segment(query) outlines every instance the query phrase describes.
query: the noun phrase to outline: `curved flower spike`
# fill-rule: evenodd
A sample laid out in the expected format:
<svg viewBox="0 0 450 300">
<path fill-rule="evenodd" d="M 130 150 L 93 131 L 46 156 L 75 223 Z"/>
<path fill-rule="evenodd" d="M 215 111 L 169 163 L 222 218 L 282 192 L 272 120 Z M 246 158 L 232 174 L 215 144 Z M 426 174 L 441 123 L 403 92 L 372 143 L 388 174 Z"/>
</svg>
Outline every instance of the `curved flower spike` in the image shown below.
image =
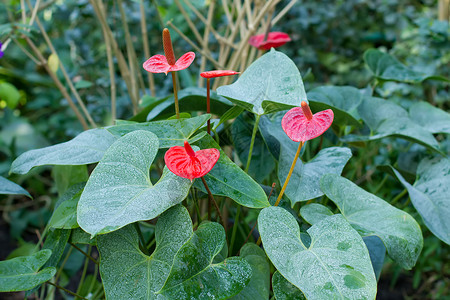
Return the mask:
<svg viewBox="0 0 450 300">
<path fill-rule="evenodd" d="M 281 123 L 283 129 L 290 139 L 296 142 L 305 142 L 321 135 L 330 127 L 333 121 L 334 115 L 333 111 L 329 109 L 319 112 L 313 115 L 308 105 L 305 101 L 301 101 L 301 107 L 295 107 L 288 111 L 284 116 Z"/>
<path fill-rule="evenodd" d="M 166 164 L 170 171 L 179 176 L 191 180 L 202 177 L 208 173 L 213 168 L 220 156 L 220 150 L 213 148 L 200 150 L 194 153 L 194 151 L 187 141 L 184 142 L 184 147 L 178 146 L 171 147 L 165 154 L 164 159 Z"/>
<path fill-rule="evenodd" d="M 213 78 L 225 76 L 235 75 L 241 73 L 239 72 L 238 72 L 230 70 L 212 70 L 214 71 L 210 71 L 202 72 L 200 75 L 201 77 L 206 78 Z"/>
<path fill-rule="evenodd" d="M 256 35 L 251 37 L 250 38 L 248 42 L 249 42 L 249 44 L 261 50 L 270 50 L 272 47 L 275 48 L 279 47 L 283 45 L 291 40 L 288 34 L 281 32 L 270 32 L 268 35 L 266 41 L 265 38 L 265 34 Z"/>
</svg>

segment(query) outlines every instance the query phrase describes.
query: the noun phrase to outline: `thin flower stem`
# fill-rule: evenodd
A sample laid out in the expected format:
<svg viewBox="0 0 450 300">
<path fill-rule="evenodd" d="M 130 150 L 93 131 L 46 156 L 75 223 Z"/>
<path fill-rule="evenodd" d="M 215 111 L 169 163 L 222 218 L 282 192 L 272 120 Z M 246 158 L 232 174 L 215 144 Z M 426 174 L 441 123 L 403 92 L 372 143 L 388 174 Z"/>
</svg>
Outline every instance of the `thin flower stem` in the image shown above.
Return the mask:
<svg viewBox="0 0 450 300">
<path fill-rule="evenodd" d="M 210 113 L 210 78 L 207 78 L 207 88 L 206 86 L 207 92 L 207 113 Z M 211 130 L 210 119 L 208 119 L 207 124 L 207 131 L 210 136 L 211 134 Z"/>
<path fill-rule="evenodd" d="M 177 89 L 176 76 L 175 72 L 171 72 L 173 84 L 174 97 L 175 105 L 176 118 L 179 119 L 180 117 L 179 111 L 178 96 Z"/>
<path fill-rule="evenodd" d="M 54 278 L 54 282 L 58 282 L 60 276 L 62 271 L 63 271 L 64 267 L 68 260 L 72 252 L 73 248 L 69 248 L 65 257 L 63 261 L 60 265 L 58 270 Z"/>
<path fill-rule="evenodd" d="M 86 277 L 87 270 L 89 262 L 88 256 L 87 258 L 86 256 L 85 262 L 83 268 L 82 274 L 79 282 L 78 287 L 76 291 L 77 294 L 79 294 L 83 285 L 84 281 Z M 90 255 L 90 254 L 92 247 L 90 244 L 88 250 L 87 254 Z"/>
<path fill-rule="evenodd" d="M 407 189 L 406 188 L 394 198 L 390 201 L 390 204 L 393 205 L 397 203 L 399 199 L 400 200 L 407 192 Z"/>
<path fill-rule="evenodd" d="M 245 173 L 249 173 L 248 172 L 250 166 L 252 155 L 255 139 L 258 128 L 259 123 L 260 119 L 260 115 L 256 115 L 255 120 L 250 146 L 248 156 L 247 163 L 245 169 Z"/>
<path fill-rule="evenodd" d="M 70 242 L 70 245 L 80 252 L 96 264 L 98 265 L 99 263 L 98 261 L 94 259 L 94 258 L 74 244 Z"/>
<path fill-rule="evenodd" d="M 230 241 L 229 252 L 230 256 L 234 245 L 236 234 L 237 229 L 239 220 L 239 218 L 241 207 L 238 203 L 237 206 L 237 208 L 233 226 L 231 239 Z"/>
<path fill-rule="evenodd" d="M 287 177 L 286 179 L 275 203 L 274 206 L 278 206 L 279 202 L 280 202 L 292 174 L 297 161 L 301 151 L 304 142 L 300 142 L 296 153 Z"/>
<path fill-rule="evenodd" d="M 88 299 L 69 290 L 63 287 L 49 281 L 46 282 L 46 283 L 51 285 L 68 293 L 74 296 L 84 300 L 88 300 Z"/>
<path fill-rule="evenodd" d="M 202 218 L 200 209 L 198 201 L 198 197 L 196 197 L 196 193 L 194 189 L 192 187 L 191 192 L 194 203 L 195 208 L 197 213 L 197 217 L 198 223 L 199 225 L 202 221 Z"/>
<path fill-rule="evenodd" d="M 218 216 L 224 227 L 224 228 L 226 232 L 226 229 L 225 224 L 223 219 L 219 208 L 208 186 L 206 182 L 206 181 L 202 175 L 201 179 L 204 186 L 207 191 L 209 198 L 214 205 L 217 212 Z"/>
<path fill-rule="evenodd" d="M 143 250 L 145 255 L 150 255 L 150 254 L 147 248 L 147 244 L 145 240 L 141 230 L 138 223 L 136 222 L 134 223 L 133 223 L 136 230 L 138 234 L 140 242 L 142 245 Z"/>
</svg>

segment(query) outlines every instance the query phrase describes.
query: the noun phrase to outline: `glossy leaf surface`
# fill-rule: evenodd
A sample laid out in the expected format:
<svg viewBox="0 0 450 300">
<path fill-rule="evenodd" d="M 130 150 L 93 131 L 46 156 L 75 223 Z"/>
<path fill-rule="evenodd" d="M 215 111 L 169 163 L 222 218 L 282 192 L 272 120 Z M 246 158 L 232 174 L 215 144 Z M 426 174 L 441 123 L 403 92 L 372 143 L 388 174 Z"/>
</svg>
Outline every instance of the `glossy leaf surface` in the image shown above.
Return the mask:
<svg viewBox="0 0 450 300">
<path fill-rule="evenodd" d="M 269 299 L 270 289 L 270 267 L 265 253 L 260 247 L 255 244 L 251 243 L 247 243 L 241 248 L 239 256 L 245 259 L 252 268 L 252 276 L 248 284 L 240 293 L 230 299 L 236 300 L 253 299 Z"/>
<path fill-rule="evenodd" d="M 276 51 L 272 49 L 253 63 L 245 70 L 236 82 L 230 85 L 222 86 L 217 89 L 218 94 L 227 97 L 233 102 L 256 114 L 261 115 L 290 108 L 299 105 L 301 101 L 306 101 L 306 94 L 301 76 L 295 64 L 285 54 Z"/>
<path fill-rule="evenodd" d="M 412 203 L 423 219 L 425 224 L 433 234 L 446 243 L 450 245 L 450 201 L 449 197 L 450 193 L 450 159 L 446 158 L 437 158 L 431 159 L 425 158 L 419 164 L 417 171 L 417 179 L 414 185 L 409 184 L 396 169 L 392 169 L 396 176 L 408 191 Z"/>
<path fill-rule="evenodd" d="M 258 224 L 264 248 L 269 258 L 280 273 L 290 282 L 300 289 L 307 299 L 343 299 L 347 298 L 374 299 L 376 294 L 376 282 L 368 252 L 362 239 L 359 235 L 341 215 L 330 216 L 309 228 L 307 232 L 311 238 L 310 246 L 306 247 L 301 240 L 299 225 L 293 216 L 284 209 L 277 207 L 269 207 L 262 210 L 258 218 Z"/>
<path fill-rule="evenodd" d="M 30 198 L 32 198 L 28 191 L 23 188 L 17 184 L 1 176 L 0 177 L 0 194 L 22 195 L 24 195 Z"/>
<path fill-rule="evenodd" d="M 280 273 L 280 272 L 277 271 L 273 274 L 272 281 L 273 292 L 276 300 L 306 300 L 306 299 L 303 294 L 298 288 L 283 277 Z"/>
<path fill-rule="evenodd" d="M 19 257 L 4 261 L 0 261 L 0 292 L 6 292 L 23 291 L 31 289 L 51 279 L 55 275 L 56 271 L 55 267 L 50 267 L 39 271 L 39 270 L 51 256 L 51 251 L 47 249 L 46 250 L 42 250 L 32 255 Z"/>
<path fill-rule="evenodd" d="M 411 83 L 418 83 L 423 81 L 427 79 L 433 79 L 437 80 L 448 81 L 448 79 L 441 77 L 428 74 L 416 71 L 406 66 L 400 62 L 395 58 L 389 54 L 376 49 L 368 49 L 364 54 L 364 60 L 367 65 L 376 78 L 386 81 L 395 81 Z"/>
<path fill-rule="evenodd" d="M 252 269 L 245 259 L 238 257 L 232 257 L 220 262 L 213 263 L 214 257 L 220 253 L 224 246 L 225 242 L 225 232 L 222 226 L 217 223 L 202 223 L 187 242 L 182 246 L 180 250 L 176 253 L 170 273 L 163 287 L 158 293 L 169 299 L 226 299 L 239 293 L 249 282 L 252 275 Z"/>
<path fill-rule="evenodd" d="M 170 172 L 166 169 L 157 183 L 153 186 L 149 177 L 149 169 L 157 153 L 159 144 L 157 136 L 149 131 L 138 130 L 130 133 L 119 139 L 109 148 L 100 162 L 92 173 L 80 198 L 77 211 L 77 221 L 81 228 L 93 236 L 113 231 L 136 221 L 153 219 L 169 208 L 179 203 L 186 198 L 192 181 L 180 177 Z"/>
<path fill-rule="evenodd" d="M 423 237 L 419 226 L 415 220 L 407 213 L 392 206 L 385 201 L 372 194 L 367 192 L 350 181 L 337 175 L 332 174 L 328 174 L 321 178 L 320 186 L 325 195 L 336 204 L 342 214 L 355 229 L 363 236 L 369 236 L 374 235 L 379 237 L 385 245 L 390 257 L 405 269 L 411 269 L 415 264 L 423 246 Z"/>
<path fill-rule="evenodd" d="M 83 183 L 74 185 L 66 191 L 66 193 L 61 196 L 56 205 L 53 213 L 48 225 L 54 228 L 67 229 L 72 229 L 80 227 L 77 222 L 77 208 L 78 202 L 83 191 L 85 185 L 86 184 Z"/>
<path fill-rule="evenodd" d="M 92 129 L 81 133 L 73 139 L 67 142 L 43 148 L 28 151 L 19 156 L 12 164 L 11 168 L 11 172 L 19 174 L 25 174 L 35 166 L 48 165 L 80 165 L 98 162 L 103 157 L 104 153 L 116 139 L 111 133 L 104 129 Z"/>
<path fill-rule="evenodd" d="M 105 291 L 106 298 L 112 300 L 135 299 L 157 299 L 156 291 L 160 290 L 168 276 L 176 253 L 181 247 L 192 235 L 192 225 L 191 220 L 187 211 L 183 206 L 178 205 L 164 212 L 158 220 L 156 227 L 156 247 L 153 253 L 149 256 L 145 255 L 139 248 L 139 242 L 138 235 L 134 227 L 130 225 L 112 233 L 98 237 L 98 248 L 101 256 L 100 267 L 100 272 Z"/>
<path fill-rule="evenodd" d="M 255 182 L 252 178 L 233 162 L 228 157 L 221 149 L 219 145 L 215 142 L 211 136 L 207 135 L 201 140 L 195 143 L 199 147 L 202 149 L 209 148 L 215 148 L 220 150 L 220 157 L 214 168 L 207 174 L 204 177 L 212 193 L 213 194 L 228 197 L 243 206 L 255 208 L 262 208 L 270 205 L 264 191 L 259 184 Z M 206 191 L 203 185 L 199 180 L 194 183 L 195 187 L 200 189 L 205 192 Z"/>
<path fill-rule="evenodd" d="M 321 150 L 311 161 L 304 163 L 299 159 L 296 164 L 290 180 L 285 191 L 286 196 L 291 200 L 291 205 L 293 206 L 298 202 L 309 200 L 324 195 L 320 187 L 320 180 L 323 175 L 328 174 L 335 174 L 340 175 L 344 167 L 352 155 L 350 148 L 340 147 L 329 147 Z M 290 167 L 294 158 L 294 153 L 286 153 L 282 149 L 278 171 L 278 175 L 281 182 L 285 181 L 289 172 Z"/>
</svg>

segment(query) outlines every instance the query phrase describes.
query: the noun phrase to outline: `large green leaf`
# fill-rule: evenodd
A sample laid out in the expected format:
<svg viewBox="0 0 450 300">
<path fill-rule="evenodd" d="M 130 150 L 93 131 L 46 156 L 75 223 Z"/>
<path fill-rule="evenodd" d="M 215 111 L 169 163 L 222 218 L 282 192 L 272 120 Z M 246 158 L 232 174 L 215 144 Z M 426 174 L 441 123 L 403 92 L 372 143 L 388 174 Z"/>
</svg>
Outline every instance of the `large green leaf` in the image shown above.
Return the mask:
<svg viewBox="0 0 450 300">
<path fill-rule="evenodd" d="M 236 82 L 230 85 L 222 86 L 217 89 L 218 94 L 226 97 L 235 103 L 256 114 L 261 115 L 281 110 L 300 105 L 301 101 L 307 101 L 306 93 L 304 89 L 302 78 L 294 62 L 287 56 L 281 52 L 276 51 L 273 49 L 261 57 L 250 65 L 239 78 Z"/>
<path fill-rule="evenodd" d="M 0 292 L 6 292 L 23 291 L 31 289 L 51 279 L 56 274 L 56 268 L 50 267 L 44 269 L 40 271 L 39 270 L 51 256 L 51 250 L 45 249 L 47 250 L 42 250 L 30 256 L 23 256 L 4 261 L 0 261 Z"/>
<path fill-rule="evenodd" d="M 249 282 L 252 275 L 252 269 L 245 259 L 238 257 L 231 257 L 219 263 L 213 263 L 214 257 L 221 252 L 225 243 L 225 232 L 222 226 L 217 223 L 202 223 L 191 237 L 181 248 L 176 254 L 171 271 L 163 287 L 158 293 L 163 295 L 169 299 L 226 299 L 239 293 Z"/>
<path fill-rule="evenodd" d="M 421 101 L 412 105 L 409 109 L 410 119 L 414 120 L 418 124 L 427 130 L 432 133 L 445 133 L 450 134 L 450 114 L 440 109 L 433 106 L 427 102 Z"/>
<path fill-rule="evenodd" d="M 359 126 L 360 124 L 358 120 L 360 119 L 357 109 L 363 98 L 363 94 L 356 88 L 349 86 L 322 86 L 313 89 L 307 93 L 309 103 L 313 112 L 320 111 L 327 109 L 332 109 L 334 113 L 334 123 L 340 125 L 348 125 Z"/>
<path fill-rule="evenodd" d="M 432 159 L 425 158 L 419 164 L 417 171 L 417 179 L 414 185 L 409 184 L 398 171 L 392 168 L 396 176 L 407 189 L 412 203 L 423 219 L 425 224 L 433 234 L 446 243 L 450 245 L 450 221 L 449 217 L 450 213 L 450 159 L 441 157 Z"/>
<path fill-rule="evenodd" d="M 273 275 L 272 280 L 272 284 L 274 295 L 276 300 L 306 300 L 306 299 L 303 294 L 296 286 L 292 284 L 281 275 L 280 272 L 276 271 Z"/>
<path fill-rule="evenodd" d="M 368 249 L 370 257 L 375 274 L 378 280 L 383 265 L 386 251 L 386 249 L 382 241 L 376 236 L 366 236 L 362 238 Z M 313 225 L 334 214 L 325 206 L 317 203 L 312 203 L 302 207 L 300 211 L 301 215 L 309 224 Z"/>
<path fill-rule="evenodd" d="M 30 198 L 32 198 L 28 191 L 27 191 L 17 184 L 1 176 L 0 177 L 0 194 L 5 194 L 20 195 L 24 195 Z"/>
<path fill-rule="evenodd" d="M 72 186 L 79 183 L 85 182 L 89 179 L 88 169 L 86 165 L 57 165 L 53 167 L 52 173 L 59 196 L 61 196 Z"/>
<path fill-rule="evenodd" d="M 197 117 L 185 119 L 178 119 L 131 124 L 119 125 L 108 127 L 107 130 L 116 136 L 120 137 L 137 130 L 141 130 L 150 131 L 158 137 L 159 141 L 159 148 L 169 148 L 176 145 L 181 146 L 183 145 L 185 140 L 189 140 L 190 144 L 194 142 L 202 136 L 198 136 L 191 138 L 195 131 L 196 131 L 212 116 L 209 114 L 205 114 Z"/>
<path fill-rule="evenodd" d="M 80 227 L 77 222 L 77 208 L 78 202 L 83 191 L 85 183 L 80 183 L 72 186 L 61 196 L 56 205 L 55 209 L 49 222 L 49 226 L 54 228 L 67 229 L 72 229 Z"/>
<path fill-rule="evenodd" d="M 265 253 L 260 247 L 255 244 L 251 243 L 246 243 L 240 251 L 240 257 L 244 258 L 248 262 L 252 269 L 252 276 L 250 281 L 246 287 L 238 294 L 231 299 L 235 300 L 254 299 L 269 299 L 270 289 L 270 267 Z"/>
<path fill-rule="evenodd" d="M 383 200 L 372 194 L 367 192 L 350 181 L 344 178 L 334 174 L 328 174 L 322 177 L 320 184 L 322 190 L 338 207 L 342 214 L 362 236 L 369 236 L 374 235 L 379 237 L 385 245 L 390 257 L 406 269 L 410 269 L 414 266 L 423 246 L 423 237 L 419 226 L 415 220 L 407 213 L 392 206 Z"/>
<path fill-rule="evenodd" d="M 256 133 L 250 166 L 248 172 L 249 175 L 257 181 L 261 182 L 270 175 L 275 168 L 276 164 L 259 132 Z M 244 166 L 246 165 L 250 146 L 253 128 L 253 123 L 256 121 L 250 119 L 249 113 L 242 114 L 233 121 L 231 128 L 231 132 L 233 139 L 234 148 Z"/>
<path fill-rule="evenodd" d="M 192 236 L 192 223 L 188 212 L 182 205 L 177 205 L 163 213 L 158 220 L 156 227 L 156 247 L 153 253 L 149 256 L 145 255 L 139 248 L 138 234 L 132 225 L 127 226 L 122 229 L 106 235 L 102 235 L 98 237 L 98 248 L 101 256 L 100 267 L 101 276 L 105 291 L 106 298 L 110 300 L 139 299 L 153 299 L 160 298 L 155 293 L 162 288 L 169 274 L 175 255 L 181 247 Z"/>
<path fill-rule="evenodd" d="M 364 54 L 364 60 L 367 65 L 374 75 L 377 78 L 384 81 L 395 81 L 411 83 L 418 83 L 423 81 L 427 79 L 433 79 L 437 80 L 448 81 L 446 78 L 415 71 L 409 68 L 400 62 L 395 58 L 389 54 L 376 49 L 368 49 Z"/>
<path fill-rule="evenodd" d="M 188 87 L 178 92 L 179 107 L 180 111 L 185 112 L 206 111 L 207 104 L 206 97 L 207 92 L 205 88 L 193 87 Z M 172 96 L 166 100 L 153 107 L 147 116 L 147 121 L 154 120 L 160 120 L 171 116 L 175 114 L 174 97 Z M 217 115 L 222 115 L 229 109 L 232 107 L 232 103 L 228 100 L 211 90 L 210 99 L 210 103 L 211 113 Z"/>
<path fill-rule="evenodd" d="M 218 195 L 228 197 L 243 206 L 254 208 L 262 208 L 270 205 L 268 201 L 265 193 L 261 186 L 257 183 L 247 174 L 233 162 L 228 157 L 221 149 L 219 145 L 215 142 L 211 136 L 207 135 L 202 139 L 194 144 L 200 147 L 200 149 L 215 148 L 220 149 L 220 157 L 218 161 L 211 171 L 207 174 L 204 177 L 211 191 L 214 195 Z M 196 187 L 206 192 L 206 191 L 201 181 L 196 180 L 194 184 Z"/>
<path fill-rule="evenodd" d="M 321 150 L 311 161 L 304 163 L 299 159 L 298 159 L 290 180 L 285 191 L 286 196 L 291 200 L 291 205 L 293 206 L 298 202 L 309 200 L 323 195 L 319 182 L 323 175 L 331 173 L 340 175 L 345 165 L 352 156 L 350 148 L 340 147 L 329 147 Z M 294 153 L 285 153 L 282 147 L 278 171 L 278 176 L 281 182 L 285 182 L 294 157 Z"/>
<path fill-rule="evenodd" d="M 137 130 L 144 130 L 154 132 L 160 140 L 160 148 L 168 148 L 177 145 L 183 145 L 184 140 L 188 140 L 192 142 L 202 137 L 200 136 L 189 139 L 210 117 L 209 113 L 195 118 L 194 118 L 143 123 L 120 125 L 105 128 L 93 129 L 83 132 L 70 141 L 44 148 L 29 151 L 19 156 L 13 163 L 11 167 L 11 172 L 21 174 L 25 174 L 32 168 L 36 166 L 47 165 L 82 165 L 98 162 L 103 156 L 106 150 L 120 137 L 130 132 Z"/>
<path fill-rule="evenodd" d="M 92 129 L 81 133 L 73 139 L 67 142 L 43 148 L 28 151 L 19 156 L 12 164 L 11 168 L 11 172 L 21 174 L 25 174 L 32 168 L 36 166 L 47 165 L 80 165 L 98 162 L 103 157 L 104 153 L 116 139 L 111 133 L 104 129 Z"/>
<path fill-rule="evenodd" d="M 401 107 L 389 101 L 377 98 L 365 97 L 358 110 L 362 118 L 372 131 L 374 133 L 368 136 L 354 135 L 350 135 L 344 136 L 341 140 L 349 142 L 376 140 L 388 137 L 399 137 L 425 146 L 434 151 L 441 152 L 439 149 L 439 144 L 431 133 L 416 122 L 408 117 L 408 113 Z"/>
<path fill-rule="evenodd" d="M 192 183 L 189 179 L 182 178 L 165 169 L 161 178 L 154 186 L 149 179 L 149 169 L 157 153 L 159 144 L 157 136 L 151 132 L 139 130 L 130 133 L 117 140 L 106 152 L 104 156 L 92 173 L 80 198 L 77 211 L 77 221 L 81 228 L 93 236 L 113 231 L 136 221 L 153 219 L 172 206 L 176 205 L 186 198 Z"/>
<path fill-rule="evenodd" d="M 305 246 L 300 237 L 300 228 L 294 217 L 284 209 L 277 207 L 269 207 L 262 210 L 258 218 L 258 225 L 265 250 L 269 258 L 280 273 L 290 282 L 300 289 L 307 299 L 374 299 L 376 294 L 376 280 L 373 271 L 368 251 L 361 237 L 341 215 L 330 216 L 311 227 L 307 231 L 311 238 L 310 247 Z"/>
</svg>

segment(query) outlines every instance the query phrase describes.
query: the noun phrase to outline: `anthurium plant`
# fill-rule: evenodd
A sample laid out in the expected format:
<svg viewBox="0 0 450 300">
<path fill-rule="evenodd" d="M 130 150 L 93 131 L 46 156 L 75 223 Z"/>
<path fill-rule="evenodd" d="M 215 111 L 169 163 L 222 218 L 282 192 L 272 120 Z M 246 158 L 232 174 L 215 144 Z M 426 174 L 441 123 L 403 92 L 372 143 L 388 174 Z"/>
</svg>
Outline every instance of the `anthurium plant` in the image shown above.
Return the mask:
<svg viewBox="0 0 450 300">
<path fill-rule="evenodd" d="M 162 117 L 157 121 L 118 121 L 112 126 L 87 130 L 68 142 L 26 152 L 12 162 L 11 173 L 24 174 L 43 165 L 64 168 L 76 168 L 78 172 L 67 172 L 67 184 L 38 243 L 30 254 L 0 262 L 0 292 L 27 291 L 25 295 L 49 293 L 56 287 L 78 299 L 321 299 L 376 299 L 377 282 L 386 256 L 400 267 L 409 270 L 415 266 L 423 247 L 422 229 L 426 228 L 445 243 L 450 244 L 450 233 L 448 188 L 450 184 L 450 161 L 438 137 L 449 133 L 449 114 L 422 101 L 417 101 L 408 111 L 388 99 L 375 98 L 371 90 L 361 90 L 347 86 L 323 86 L 306 93 L 299 70 L 291 58 L 272 48 L 240 74 L 231 70 L 218 70 L 201 73 L 209 81 L 203 95 L 191 95 L 182 91 L 160 113 L 172 112 L 176 117 Z M 419 145 L 427 155 L 418 163 L 416 182 L 405 179 L 408 172 L 397 164 L 384 166 L 380 169 L 406 189 L 411 201 L 398 202 L 405 193 L 393 202 L 376 196 L 379 189 L 365 190 L 355 183 L 355 171 L 342 172 L 352 160 L 352 153 L 370 145 L 374 140 L 390 140 Z M 164 30 L 164 54 L 151 57 L 142 65 L 148 72 L 172 72 L 175 94 L 177 90 L 175 72 L 188 67 L 196 56 L 192 51 L 175 60 L 168 30 Z M 413 72 L 390 56 L 373 49 L 364 56 L 379 85 L 390 80 L 402 81 L 401 72 Z M 76 292 L 61 285 L 61 270 L 73 250 L 87 257 L 80 287 Z M 259 48 L 288 41 L 287 36 L 276 32 L 251 40 Z M 218 88 L 215 97 L 210 98 L 209 79 L 234 74 L 236 82 Z M 2 193 L 32 195 L 13 182 L 0 178 Z M 91 263 L 95 274 L 86 277 L 86 267 Z M 393 62 L 388 67 L 380 61 L 387 59 Z M 201 98 L 202 108 L 193 103 Z M 153 119 L 159 112 L 150 111 Z"/>
</svg>

